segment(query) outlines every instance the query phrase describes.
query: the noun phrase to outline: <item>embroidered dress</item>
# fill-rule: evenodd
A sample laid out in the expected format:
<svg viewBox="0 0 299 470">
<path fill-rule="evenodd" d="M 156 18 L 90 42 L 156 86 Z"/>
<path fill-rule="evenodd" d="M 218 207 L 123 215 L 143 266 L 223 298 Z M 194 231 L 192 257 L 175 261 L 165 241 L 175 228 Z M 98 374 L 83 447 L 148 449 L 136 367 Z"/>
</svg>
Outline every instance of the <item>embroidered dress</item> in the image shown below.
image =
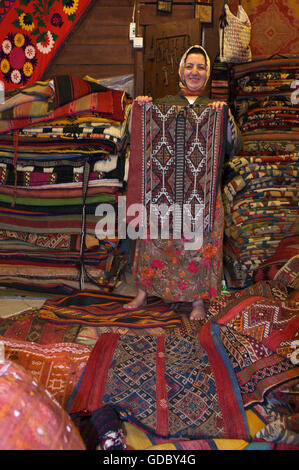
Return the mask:
<svg viewBox="0 0 299 470">
<path fill-rule="evenodd" d="M 155 295 L 169 302 L 174 301 L 191 302 L 199 298 L 208 299 L 215 296 L 219 293 L 222 269 L 222 244 L 223 210 L 220 196 L 218 194 L 216 212 L 214 222 L 214 230 L 204 239 L 203 246 L 197 250 L 184 250 L 185 241 L 171 238 L 167 240 L 137 240 L 136 253 L 133 273 L 137 279 L 137 285 L 149 295 Z"/>
<path fill-rule="evenodd" d="M 212 101 L 203 96 L 197 98 L 193 106 L 189 106 L 187 99 L 180 94 L 155 101 L 153 108 L 161 106 L 162 112 L 170 112 L 172 105 L 178 114 L 173 118 L 176 122 L 169 118 L 165 125 L 166 130 L 159 143 L 167 141 L 166 147 L 170 148 L 168 155 L 163 149 L 163 144 L 155 156 L 159 162 L 155 171 L 145 171 L 145 189 L 144 199 L 145 205 L 150 199 L 162 203 L 166 200 L 178 201 L 180 195 L 178 167 L 180 163 L 180 140 L 184 140 L 181 158 L 183 179 L 181 189 L 183 202 L 191 202 L 193 194 L 195 200 L 203 203 L 203 243 L 195 249 L 191 249 L 190 241 L 184 235 L 179 238 L 171 236 L 166 239 L 153 237 L 148 232 L 145 239 L 137 240 L 133 272 L 137 281 L 137 285 L 149 295 L 157 296 L 168 302 L 173 301 L 192 302 L 198 298 L 208 299 L 217 295 L 220 288 L 222 268 L 223 222 L 224 218 L 221 194 L 219 187 L 224 154 L 232 151 L 234 141 L 230 144 L 226 141 L 227 135 L 228 118 L 215 117 L 216 112 L 206 105 Z M 138 166 L 142 157 L 136 146 L 134 123 L 132 124 L 130 167 L 134 176 L 128 179 L 129 186 L 128 199 L 130 203 L 130 190 L 136 202 L 137 181 L 143 181 L 138 172 Z M 157 121 L 150 126 L 146 116 L 144 128 L 145 153 L 150 146 L 152 154 L 159 147 Z M 178 116 L 181 108 L 186 114 L 186 130 L 183 138 L 179 134 Z M 174 162 L 175 171 L 170 172 L 172 150 L 175 155 Z M 192 129 L 188 131 L 188 125 L 192 120 L 190 116 L 194 110 L 195 116 Z M 153 158 L 150 162 L 146 156 L 144 165 L 153 167 Z M 166 194 L 166 199 L 160 198 L 161 194 Z M 135 166 L 134 158 L 135 152 L 137 161 Z M 153 138 L 151 146 L 147 142 Z M 208 116 L 206 120 L 204 112 Z"/>
</svg>

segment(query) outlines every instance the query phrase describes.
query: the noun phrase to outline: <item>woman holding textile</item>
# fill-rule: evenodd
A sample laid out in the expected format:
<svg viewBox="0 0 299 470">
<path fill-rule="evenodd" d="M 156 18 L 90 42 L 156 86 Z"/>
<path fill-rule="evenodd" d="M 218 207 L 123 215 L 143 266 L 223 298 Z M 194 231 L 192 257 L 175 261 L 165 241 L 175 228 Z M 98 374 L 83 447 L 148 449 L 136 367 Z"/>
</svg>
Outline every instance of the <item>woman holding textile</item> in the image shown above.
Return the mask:
<svg viewBox="0 0 299 470">
<path fill-rule="evenodd" d="M 147 294 L 161 298 L 166 302 L 192 302 L 193 307 L 190 316 L 190 320 L 203 320 L 205 316 L 204 301 L 219 294 L 222 272 L 222 245 L 224 216 L 219 184 L 214 213 L 213 229 L 209 233 L 204 232 L 203 242 L 199 249 L 186 249 L 186 239 L 149 239 L 137 241 L 133 273 L 136 279 L 138 289 L 137 296 L 130 302 L 123 307 L 127 309 L 136 309 L 145 303 Z M 196 106 L 210 106 L 214 109 L 222 109 L 224 102 L 214 102 L 202 94 L 210 76 L 210 61 L 205 49 L 200 46 L 193 46 L 186 51 L 181 60 L 179 68 L 180 88 L 178 95 L 168 96 L 154 101 L 158 104 L 173 105 L 181 107 Z M 227 140 L 225 154 L 231 154 L 238 149 L 241 139 L 239 131 L 235 124 L 232 116 L 229 111 L 227 130 Z M 142 105 L 153 99 L 144 95 L 136 98 L 138 104 Z"/>
</svg>

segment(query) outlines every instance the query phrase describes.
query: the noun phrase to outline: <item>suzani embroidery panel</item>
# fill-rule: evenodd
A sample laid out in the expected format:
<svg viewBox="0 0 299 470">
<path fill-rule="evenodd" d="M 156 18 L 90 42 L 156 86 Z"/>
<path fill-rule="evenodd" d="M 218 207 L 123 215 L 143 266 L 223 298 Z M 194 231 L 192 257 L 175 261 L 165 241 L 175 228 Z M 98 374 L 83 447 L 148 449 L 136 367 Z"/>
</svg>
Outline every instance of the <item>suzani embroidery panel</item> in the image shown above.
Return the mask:
<svg viewBox="0 0 299 470">
<path fill-rule="evenodd" d="M 0 38 L 0 77 L 6 90 L 32 84 L 41 77 L 64 41 L 89 5 L 92 0 L 13 0 L 6 2 L 0 11 L 0 23 L 1 27 Z"/>
</svg>

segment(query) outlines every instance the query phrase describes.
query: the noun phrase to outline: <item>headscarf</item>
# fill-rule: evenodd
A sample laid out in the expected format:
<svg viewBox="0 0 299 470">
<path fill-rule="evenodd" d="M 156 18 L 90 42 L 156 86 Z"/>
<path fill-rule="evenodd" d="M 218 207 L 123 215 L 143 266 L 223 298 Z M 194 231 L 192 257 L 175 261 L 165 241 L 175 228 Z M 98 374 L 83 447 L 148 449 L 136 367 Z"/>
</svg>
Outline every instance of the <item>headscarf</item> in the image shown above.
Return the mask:
<svg viewBox="0 0 299 470">
<path fill-rule="evenodd" d="M 180 81 L 179 85 L 184 95 L 185 94 L 190 95 L 201 95 L 209 79 L 210 75 L 210 59 L 206 51 L 202 46 L 198 45 L 193 45 L 186 50 L 181 59 L 179 66 L 179 75 Z M 194 53 L 199 53 L 198 49 L 200 49 L 200 52 L 205 56 L 206 66 L 206 71 L 207 75 L 206 80 L 203 86 L 200 90 L 194 91 L 189 90 L 184 79 L 184 66 L 187 56 L 191 53 L 194 48 Z"/>
</svg>

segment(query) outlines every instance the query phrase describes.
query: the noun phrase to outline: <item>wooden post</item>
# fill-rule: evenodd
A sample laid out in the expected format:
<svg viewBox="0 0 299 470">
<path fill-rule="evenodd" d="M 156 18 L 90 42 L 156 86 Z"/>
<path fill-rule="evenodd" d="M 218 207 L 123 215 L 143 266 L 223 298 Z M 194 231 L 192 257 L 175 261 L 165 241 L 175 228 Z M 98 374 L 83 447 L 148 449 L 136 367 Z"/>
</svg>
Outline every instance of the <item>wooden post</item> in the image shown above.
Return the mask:
<svg viewBox="0 0 299 470">
<path fill-rule="evenodd" d="M 144 95 L 144 67 L 143 62 L 144 48 L 139 49 L 134 49 L 134 75 L 135 79 L 134 84 L 134 93 L 135 97 L 139 95 Z M 141 10 L 141 5 L 140 0 L 136 0 L 136 10 L 135 8 L 136 16 L 136 36 L 140 37 L 144 37 L 144 27 L 140 24 Z"/>
</svg>

